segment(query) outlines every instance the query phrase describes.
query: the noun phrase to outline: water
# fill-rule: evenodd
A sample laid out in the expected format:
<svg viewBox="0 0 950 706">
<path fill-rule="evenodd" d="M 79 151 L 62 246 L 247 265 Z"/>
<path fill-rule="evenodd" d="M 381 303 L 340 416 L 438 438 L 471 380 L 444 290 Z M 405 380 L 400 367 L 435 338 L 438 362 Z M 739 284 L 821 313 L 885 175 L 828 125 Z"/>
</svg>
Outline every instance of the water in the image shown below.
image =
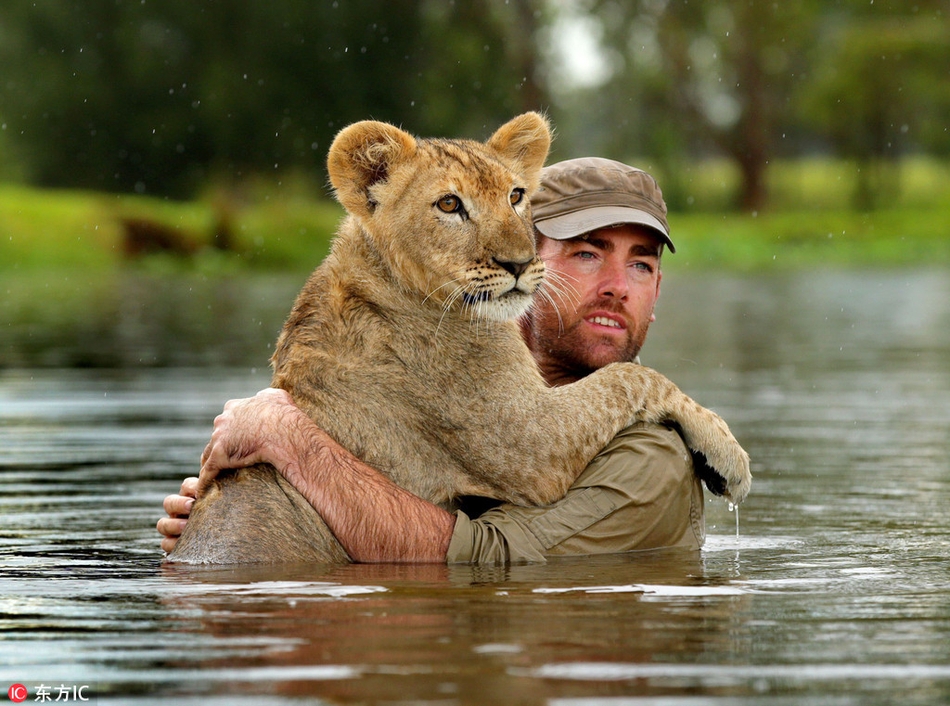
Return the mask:
<svg viewBox="0 0 950 706">
<path fill-rule="evenodd" d="M 950 459 L 950 272 L 895 272 L 816 272 L 762 277 L 669 275 L 645 358 L 726 417 L 753 457 L 754 487 L 739 520 L 720 499 L 707 501 L 708 542 L 702 554 L 667 551 L 557 561 L 547 565 L 510 567 L 379 566 L 213 569 L 163 568 L 154 527 L 163 497 L 195 470 L 213 418 L 225 400 L 266 386 L 268 348 L 299 282 L 254 281 L 193 286 L 194 297 L 128 281 L 99 295 L 100 310 L 126 311 L 109 326 L 100 313 L 78 318 L 61 313 L 22 315 L 22 305 L 1 310 L 0 429 L 0 692 L 15 682 L 52 691 L 82 687 L 101 703 L 364 703 L 687 704 L 950 704 Z M 39 347 L 36 316 L 55 316 L 64 325 Z M 227 317 L 208 314 L 220 286 L 229 292 Z M 159 337 L 161 321 L 176 321 L 172 336 Z M 65 361 L 87 361 L 81 370 L 56 367 Z"/>
</svg>

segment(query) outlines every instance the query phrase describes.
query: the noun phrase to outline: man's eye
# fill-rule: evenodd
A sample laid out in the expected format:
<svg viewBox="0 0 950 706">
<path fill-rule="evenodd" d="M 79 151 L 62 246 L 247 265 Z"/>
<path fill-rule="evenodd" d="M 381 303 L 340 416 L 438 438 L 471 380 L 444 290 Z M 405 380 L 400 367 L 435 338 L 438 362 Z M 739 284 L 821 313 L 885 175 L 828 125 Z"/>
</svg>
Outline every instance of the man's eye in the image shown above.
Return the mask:
<svg viewBox="0 0 950 706">
<path fill-rule="evenodd" d="M 461 201 L 456 195 L 449 194 L 440 198 L 436 203 L 437 207 L 442 211 L 446 213 L 457 213 L 461 211 L 462 207 Z"/>
</svg>

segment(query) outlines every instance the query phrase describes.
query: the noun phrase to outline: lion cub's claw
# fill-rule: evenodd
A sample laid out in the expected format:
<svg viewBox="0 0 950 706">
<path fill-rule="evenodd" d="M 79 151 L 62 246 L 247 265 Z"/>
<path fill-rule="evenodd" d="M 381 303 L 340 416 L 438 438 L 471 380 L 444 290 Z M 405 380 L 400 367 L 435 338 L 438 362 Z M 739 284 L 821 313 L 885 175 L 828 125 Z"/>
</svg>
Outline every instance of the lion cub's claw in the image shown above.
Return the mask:
<svg viewBox="0 0 950 706">
<path fill-rule="evenodd" d="M 728 431 L 728 438 L 709 454 L 691 448 L 696 473 L 712 493 L 726 497 L 731 502 L 737 505 L 743 501 L 749 492 L 752 480 L 749 456 Z"/>
<path fill-rule="evenodd" d="M 721 465 L 713 466 L 702 452 L 690 449 L 696 474 L 713 494 L 727 498 L 732 503 L 737 505 L 745 499 L 751 487 L 751 478 L 748 455 L 740 448 L 734 462 L 726 466 Z M 722 467 L 730 470 L 720 471 Z"/>
<path fill-rule="evenodd" d="M 697 475 L 712 493 L 722 496 L 737 505 L 743 501 L 749 492 L 752 480 L 749 456 L 734 437 L 724 420 L 713 412 L 700 408 L 702 412 L 698 417 L 684 418 L 680 429 L 685 432 L 684 437 L 693 459 L 694 469 Z"/>
</svg>

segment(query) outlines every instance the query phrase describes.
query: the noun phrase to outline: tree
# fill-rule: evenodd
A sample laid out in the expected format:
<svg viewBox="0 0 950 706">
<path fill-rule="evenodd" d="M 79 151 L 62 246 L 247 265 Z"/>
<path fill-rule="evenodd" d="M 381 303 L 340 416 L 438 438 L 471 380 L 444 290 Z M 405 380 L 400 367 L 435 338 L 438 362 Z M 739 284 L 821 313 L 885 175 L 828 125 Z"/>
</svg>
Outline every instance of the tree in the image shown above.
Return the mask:
<svg viewBox="0 0 950 706">
<path fill-rule="evenodd" d="M 892 198 L 899 189 L 899 170 L 893 166 L 898 157 L 917 151 L 926 150 L 944 154 L 950 153 L 950 33 L 950 18 L 939 12 L 922 13 L 918 5 L 916 11 L 898 14 L 863 15 L 829 29 L 815 56 L 816 75 L 810 91 L 802 97 L 802 111 L 805 121 L 824 137 L 838 155 L 854 160 L 858 166 L 855 205 L 862 209 L 872 209 L 885 189 Z"/>
<path fill-rule="evenodd" d="M 597 88 L 596 101 L 589 97 L 585 103 L 596 106 L 609 136 L 605 150 L 614 152 L 636 150 L 673 165 L 686 154 L 721 153 L 733 159 L 741 174 L 740 206 L 748 211 L 764 208 L 767 199 L 765 173 L 767 165 L 777 152 L 782 134 L 789 131 L 791 89 L 807 75 L 804 59 L 818 16 L 812 0 L 793 0 L 778 3 L 747 0 L 740 1 L 641 0 L 629 4 L 615 0 L 593 0 L 589 9 L 600 19 L 604 45 L 613 71 L 609 81 Z M 665 182 L 675 186 L 675 166 L 671 166 Z"/>
<path fill-rule="evenodd" d="M 543 95 L 513 27 L 536 17 L 536 0 L 520 0 L 501 6 L 486 0 L 455 5 L 433 0 L 269 0 L 205 0 L 197 4 L 189 0 L 47 0 L 42 3 L 8 0 L 0 5 L 0 114 L 8 126 L 7 137 L 27 159 L 35 181 L 41 184 L 188 196 L 215 174 L 237 179 L 252 173 L 278 174 L 301 168 L 320 176 L 329 142 L 339 128 L 358 119 L 375 118 L 401 124 L 418 133 L 481 137 L 520 109 L 542 107 Z"/>
</svg>

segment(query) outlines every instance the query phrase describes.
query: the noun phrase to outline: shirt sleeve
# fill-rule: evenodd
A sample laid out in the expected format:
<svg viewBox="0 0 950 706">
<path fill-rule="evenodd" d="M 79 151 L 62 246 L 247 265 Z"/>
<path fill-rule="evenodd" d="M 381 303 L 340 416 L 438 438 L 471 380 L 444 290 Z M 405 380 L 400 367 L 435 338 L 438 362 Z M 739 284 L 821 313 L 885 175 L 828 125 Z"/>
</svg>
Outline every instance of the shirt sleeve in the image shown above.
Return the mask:
<svg viewBox="0 0 950 706">
<path fill-rule="evenodd" d="M 474 520 L 459 511 L 447 558 L 449 563 L 519 563 L 544 562 L 548 556 L 587 555 L 669 547 L 701 548 L 705 537 L 702 485 L 694 473 L 690 455 L 678 433 L 665 426 L 641 423 L 629 427 L 616 436 L 580 475 L 563 499 L 550 505 L 539 507 L 524 507 L 506 504 L 488 511 Z"/>
</svg>

